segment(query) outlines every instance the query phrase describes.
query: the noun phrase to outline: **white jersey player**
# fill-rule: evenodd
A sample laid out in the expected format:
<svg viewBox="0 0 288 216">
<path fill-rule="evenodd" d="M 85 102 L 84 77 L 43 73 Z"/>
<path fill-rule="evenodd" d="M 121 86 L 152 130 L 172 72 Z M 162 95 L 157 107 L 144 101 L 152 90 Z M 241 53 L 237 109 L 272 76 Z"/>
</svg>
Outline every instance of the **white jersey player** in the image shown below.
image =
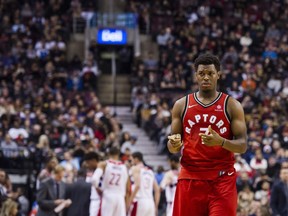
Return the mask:
<svg viewBox="0 0 288 216">
<path fill-rule="evenodd" d="M 119 160 L 120 149 L 113 147 L 109 150 L 109 160 L 104 161 L 99 163 L 94 176 L 93 177 L 93 184 L 98 185 L 101 177 L 102 177 L 102 183 L 101 190 L 103 191 L 102 196 L 102 202 L 100 210 L 102 216 L 126 216 L 126 209 L 128 197 L 130 193 L 130 180 L 128 175 L 128 171 L 126 165 Z"/>
<path fill-rule="evenodd" d="M 142 153 L 138 152 L 134 152 L 132 155 L 132 163 L 135 165 L 131 169 L 131 173 L 134 183 L 132 191 L 132 194 L 130 198 L 130 204 L 132 204 L 130 208 L 129 215 L 132 216 L 153 216 L 157 215 L 158 206 L 160 197 L 160 191 L 154 175 L 154 172 L 143 164 L 143 157 Z M 154 190 L 154 196 L 152 195 Z"/>
<path fill-rule="evenodd" d="M 99 157 L 97 153 L 95 152 L 88 152 L 84 157 L 84 161 L 89 171 L 87 173 L 86 182 L 92 183 L 92 179 L 95 174 L 99 159 Z M 93 185 L 91 188 L 90 202 L 89 211 L 89 216 L 97 216 L 99 212 L 100 206 L 100 196 L 95 187 Z"/>
<path fill-rule="evenodd" d="M 164 176 L 162 182 L 161 180 L 160 186 L 162 190 L 165 190 L 165 195 L 167 204 L 166 211 L 166 216 L 172 216 L 173 210 L 174 200 L 178 178 L 179 170 L 179 157 L 175 155 L 172 155 L 170 159 L 170 162 L 171 170 L 167 171 Z"/>
</svg>

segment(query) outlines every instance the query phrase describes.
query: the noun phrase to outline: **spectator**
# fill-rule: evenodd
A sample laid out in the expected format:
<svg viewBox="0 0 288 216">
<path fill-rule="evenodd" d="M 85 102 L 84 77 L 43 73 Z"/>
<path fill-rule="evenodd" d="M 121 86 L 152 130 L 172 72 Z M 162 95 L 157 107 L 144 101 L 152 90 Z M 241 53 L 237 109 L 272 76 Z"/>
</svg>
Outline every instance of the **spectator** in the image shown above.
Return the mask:
<svg viewBox="0 0 288 216">
<path fill-rule="evenodd" d="M 270 191 L 270 183 L 267 181 L 263 181 L 261 187 L 261 189 L 256 191 L 255 193 L 255 197 L 253 197 L 257 200 L 261 201 L 265 199 L 265 200 L 269 200 L 271 198 L 269 197 Z"/>
<path fill-rule="evenodd" d="M 83 85 L 85 89 L 96 89 L 97 79 L 100 74 L 100 72 L 96 63 L 92 61 L 93 57 L 89 57 L 89 58 L 85 63 L 85 65 L 82 70 L 81 74 L 83 81 Z"/>
<path fill-rule="evenodd" d="M 126 148 L 124 153 L 121 157 L 121 161 L 126 164 L 126 162 L 128 162 L 130 160 L 132 153 L 130 149 L 128 148 Z"/>
<path fill-rule="evenodd" d="M 41 152 L 39 152 L 43 157 L 47 158 L 46 157 L 52 156 L 51 150 L 50 148 L 48 136 L 44 134 L 42 134 L 39 138 L 39 140 L 37 144 L 36 145 L 37 150 Z"/>
<path fill-rule="evenodd" d="M 123 143 L 121 147 L 121 153 L 124 154 L 126 149 L 128 148 L 132 153 L 135 151 L 135 146 L 137 141 L 137 137 L 136 136 L 132 136 L 131 135 L 130 140 L 128 140 Z"/>
<path fill-rule="evenodd" d="M 249 209 L 252 207 L 250 206 L 254 198 L 254 193 L 251 189 L 249 185 L 245 185 L 241 191 L 239 192 L 238 197 L 238 207 L 237 212 L 238 212 L 243 215 L 248 215 Z"/>
<path fill-rule="evenodd" d="M 12 188 L 12 184 L 10 180 L 9 176 L 6 171 L 5 171 L 1 169 L 0 170 L 0 195 L 1 199 L 0 200 L 2 204 L 2 201 L 7 200 L 5 199 L 11 196 Z"/>
<path fill-rule="evenodd" d="M 6 134 L 5 138 L 6 139 L 2 141 L 1 144 L 1 148 L 6 149 L 17 149 L 18 147 L 18 146 L 11 138 L 9 134 Z"/>
<path fill-rule="evenodd" d="M 18 210 L 18 204 L 16 202 L 9 198 L 10 199 L 8 199 L 4 202 L 0 211 L 0 215 L 3 216 L 17 216 Z"/>
<path fill-rule="evenodd" d="M 52 172 L 54 169 L 58 164 L 58 159 L 54 157 L 47 159 L 46 165 L 45 168 L 42 169 L 38 175 L 37 179 L 38 185 L 37 183 L 38 187 L 40 183 L 47 178 L 51 177 Z"/>
<path fill-rule="evenodd" d="M 170 28 L 166 28 L 166 29 L 161 31 L 161 32 L 157 37 L 157 42 L 160 47 L 161 50 L 161 47 L 165 47 L 167 44 L 168 40 L 173 40 L 173 37 L 171 33 L 171 29 Z"/>
<path fill-rule="evenodd" d="M 18 144 L 24 144 L 25 140 L 27 139 L 29 135 L 27 131 L 23 128 L 20 127 L 20 119 L 16 118 L 14 121 L 14 126 L 9 129 L 8 133 L 13 140 L 17 141 Z"/>
<path fill-rule="evenodd" d="M 27 216 L 30 208 L 30 203 L 28 199 L 25 195 L 24 193 L 25 189 L 20 187 L 19 186 L 16 190 L 16 198 L 19 206 L 18 209 L 18 214 L 21 216 Z"/>
<path fill-rule="evenodd" d="M 240 44 L 243 46 L 250 46 L 253 42 L 252 37 L 251 39 L 250 34 L 248 31 L 245 35 L 240 38 Z"/>
<path fill-rule="evenodd" d="M 236 161 L 235 162 L 234 167 L 236 171 L 236 172 L 240 173 L 244 172 L 249 174 L 247 175 L 251 175 L 252 174 L 252 170 L 250 166 L 245 159 L 242 158 L 241 155 L 236 155 L 235 158 Z"/>
<path fill-rule="evenodd" d="M 158 62 L 154 59 L 156 58 L 153 58 L 152 52 L 149 52 L 148 57 L 148 58 L 143 61 L 144 63 L 145 69 L 148 70 L 156 70 L 158 66 Z"/>
<path fill-rule="evenodd" d="M 287 203 L 288 197 L 288 191 L 287 187 L 288 181 L 288 170 L 286 166 L 286 168 L 282 167 L 280 173 L 280 181 L 273 185 L 271 193 L 271 203 L 272 215 L 275 216 L 286 216 L 288 213 L 288 207 Z"/>
<path fill-rule="evenodd" d="M 262 153 L 260 149 L 258 149 L 257 151 L 256 149 L 255 156 L 251 159 L 250 164 L 251 168 L 257 171 L 264 170 L 264 172 L 265 172 L 268 166 L 267 160 L 264 158 L 263 157 Z"/>
<path fill-rule="evenodd" d="M 164 166 L 158 166 L 155 174 L 156 182 L 157 180 L 158 185 L 160 185 L 160 184 L 163 179 L 165 173 L 163 172 L 165 171 L 163 167 Z"/>
<path fill-rule="evenodd" d="M 80 168 L 79 163 L 79 161 L 75 158 L 73 158 L 72 153 L 70 151 L 66 151 L 65 153 L 64 151 L 64 160 L 60 162 L 60 167 L 61 165 L 64 169 L 65 175 L 65 182 L 68 183 L 72 183 L 75 175 L 79 169 Z"/>
<path fill-rule="evenodd" d="M 7 198 L 7 188 L 5 187 L 6 177 L 6 172 L 4 170 L 0 169 L 0 210 L 3 203 Z"/>
<path fill-rule="evenodd" d="M 275 95 L 275 93 L 277 94 L 280 90 L 282 88 L 282 84 L 279 78 L 274 75 L 273 74 L 269 80 L 268 79 L 267 87 L 272 90 Z"/>
</svg>

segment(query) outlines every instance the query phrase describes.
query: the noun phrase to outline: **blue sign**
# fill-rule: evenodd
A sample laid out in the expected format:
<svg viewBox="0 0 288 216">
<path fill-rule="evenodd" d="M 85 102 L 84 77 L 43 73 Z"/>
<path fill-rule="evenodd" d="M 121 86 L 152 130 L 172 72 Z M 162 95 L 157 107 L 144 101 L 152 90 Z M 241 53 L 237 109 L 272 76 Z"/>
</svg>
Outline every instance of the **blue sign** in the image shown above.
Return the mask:
<svg viewBox="0 0 288 216">
<path fill-rule="evenodd" d="M 98 44 L 109 45 L 125 45 L 127 42 L 127 33 L 126 31 L 122 29 L 104 28 L 98 30 L 97 38 L 97 42 Z"/>
</svg>

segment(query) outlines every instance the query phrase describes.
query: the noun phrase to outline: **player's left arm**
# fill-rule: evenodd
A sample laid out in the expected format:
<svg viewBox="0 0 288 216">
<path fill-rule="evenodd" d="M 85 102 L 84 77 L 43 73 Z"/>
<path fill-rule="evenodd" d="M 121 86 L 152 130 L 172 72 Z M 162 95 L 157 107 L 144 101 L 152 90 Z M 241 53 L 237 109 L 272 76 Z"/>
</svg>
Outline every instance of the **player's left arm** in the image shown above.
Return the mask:
<svg viewBox="0 0 288 216">
<path fill-rule="evenodd" d="M 125 201 L 126 207 L 126 211 L 127 213 L 129 208 L 129 204 L 131 193 L 131 181 L 129 175 L 126 183 L 126 190 Z M 127 172 L 128 174 L 128 171 Z"/>
<path fill-rule="evenodd" d="M 100 178 L 102 177 L 105 171 L 106 165 L 107 165 L 106 161 L 102 161 L 98 163 L 97 168 L 94 172 L 92 178 L 92 183 L 96 189 L 99 187 Z"/>
<path fill-rule="evenodd" d="M 154 193 L 155 209 L 155 215 L 158 215 L 158 207 L 160 200 L 160 189 L 157 182 L 155 178 L 154 177 L 153 186 Z"/>
<path fill-rule="evenodd" d="M 160 183 L 160 189 L 164 190 L 167 185 L 171 184 L 172 180 L 172 177 L 169 171 L 167 171 L 164 175 L 164 176 L 161 182 Z"/>
<path fill-rule="evenodd" d="M 204 144 L 208 146 L 220 146 L 225 149 L 235 153 L 242 153 L 246 152 L 247 148 L 247 131 L 244 113 L 244 111 L 241 104 L 236 100 L 235 99 L 230 97 L 228 101 L 228 112 L 230 116 L 231 122 L 231 128 L 233 135 L 233 139 L 231 140 L 226 139 L 222 137 L 215 131 L 211 128 L 211 126 L 208 127 L 209 133 L 208 135 L 203 133 L 200 133 L 201 139 Z"/>
<path fill-rule="evenodd" d="M 228 113 L 230 114 L 231 120 L 231 129 L 234 137 L 231 141 L 226 139 L 222 141 L 224 143 L 221 143 L 222 147 L 232 152 L 237 153 L 245 153 L 247 149 L 247 131 L 244 112 L 243 108 L 240 102 L 231 97 L 229 97 L 228 104 Z"/>
</svg>

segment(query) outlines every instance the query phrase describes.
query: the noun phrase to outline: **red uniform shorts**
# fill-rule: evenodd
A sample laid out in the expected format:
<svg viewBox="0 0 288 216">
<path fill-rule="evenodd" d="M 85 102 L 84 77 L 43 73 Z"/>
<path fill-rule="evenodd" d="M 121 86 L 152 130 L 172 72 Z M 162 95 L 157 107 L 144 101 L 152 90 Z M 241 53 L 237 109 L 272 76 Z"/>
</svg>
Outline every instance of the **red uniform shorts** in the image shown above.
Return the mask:
<svg viewBox="0 0 288 216">
<path fill-rule="evenodd" d="M 214 180 L 204 180 L 184 179 L 180 179 L 177 184 L 176 192 L 174 201 L 173 216 L 236 216 L 237 204 L 236 176 L 235 172 L 231 173 L 227 172 L 223 175 L 218 177 Z"/>
</svg>

